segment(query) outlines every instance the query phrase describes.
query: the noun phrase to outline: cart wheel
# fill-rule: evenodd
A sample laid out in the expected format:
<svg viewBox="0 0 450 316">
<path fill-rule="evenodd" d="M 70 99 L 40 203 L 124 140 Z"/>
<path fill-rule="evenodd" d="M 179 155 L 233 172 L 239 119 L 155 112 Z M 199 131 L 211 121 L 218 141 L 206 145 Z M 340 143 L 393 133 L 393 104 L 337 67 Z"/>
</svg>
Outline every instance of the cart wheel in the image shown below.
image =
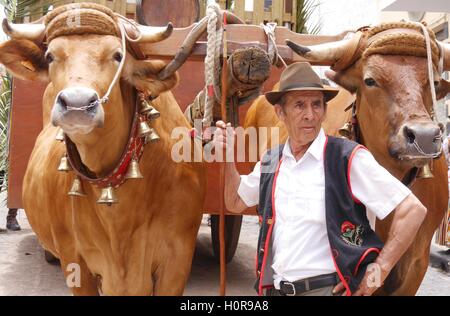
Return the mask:
<svg viewBox="0 0 450 316">
<path fill-rule="evenodd" d="M 60 262 L 58 258 L 53 255 L 50 251 L 46 250 L 44 250 L 44 256 L 47 263 L 55 265 L 60 264 Z"/>
<path fill-rule="evenodd" d="M 225 259 L 226 263 L 231 262 L 236 251 L 239 239 L 243 215 L 225 215 Z M 213 250 L 213 255 L 216 260 L 220 263 L 220 250 L 219 233 L 220 215 L 211 215 L 211 234 Z"/>
</svg>

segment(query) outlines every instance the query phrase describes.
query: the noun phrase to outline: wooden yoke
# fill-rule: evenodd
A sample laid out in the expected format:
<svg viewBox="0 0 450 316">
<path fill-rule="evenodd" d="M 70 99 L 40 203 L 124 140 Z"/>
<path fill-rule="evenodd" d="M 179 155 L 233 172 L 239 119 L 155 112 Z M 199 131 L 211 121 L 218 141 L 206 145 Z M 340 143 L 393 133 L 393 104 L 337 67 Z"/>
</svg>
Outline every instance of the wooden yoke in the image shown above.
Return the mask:
<svg viewBox="0 0 450 316">
<path fill-rule="evenodd" d="M 348 32 L 344 32 L 335 36 L 299 34 L 291 31 L 285 27 L 276 27 L 275 34 L 277 46 L 279 54 L 288 64 L 300 61 L 307 61 L 293 52 L 284 42 L 288 39 L 298 44 L 307 46 L 342 40 Z M 235 49 L 256 46 L 266 50 L 267 48 L 267 37 L 260 26 L 239 24 L 227 24 L 227 49 L 230 56 Z M 171 59 L 176 55 L 184 40 L 195 25 L 195 24 L 185 28 L 175 28 L 172 35 L 167 39 L 157 43 L 145 44 L 139 44 L 140 49 L 146 58 L 167 59 Z M 203 60 L 206 54 L 206 34 L 204 34 L 196 44 L 193 51 L 188 60 Z M 315 65 L 321 65 L 320 63 Z"/>
</svg>

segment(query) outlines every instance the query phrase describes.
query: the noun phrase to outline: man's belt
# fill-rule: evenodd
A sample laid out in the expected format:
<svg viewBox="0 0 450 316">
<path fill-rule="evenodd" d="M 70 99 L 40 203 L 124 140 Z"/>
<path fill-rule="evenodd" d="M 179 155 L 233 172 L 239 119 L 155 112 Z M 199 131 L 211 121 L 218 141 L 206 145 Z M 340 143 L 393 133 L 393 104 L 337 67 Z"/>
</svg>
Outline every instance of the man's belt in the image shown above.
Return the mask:
<svg viewBox="0 0 450 316">
<path fill-rule="evenodd" d="M 281 281 L 280 284 L 280 294 L 287 296 L 293 296 L 309 291 L 329 286 L 333 286 L 340 282 L 337 273 L 332 273 L 330 274 L 322 275 L 314 277 L 308 278 L 293 282 Z"/>
</svg>

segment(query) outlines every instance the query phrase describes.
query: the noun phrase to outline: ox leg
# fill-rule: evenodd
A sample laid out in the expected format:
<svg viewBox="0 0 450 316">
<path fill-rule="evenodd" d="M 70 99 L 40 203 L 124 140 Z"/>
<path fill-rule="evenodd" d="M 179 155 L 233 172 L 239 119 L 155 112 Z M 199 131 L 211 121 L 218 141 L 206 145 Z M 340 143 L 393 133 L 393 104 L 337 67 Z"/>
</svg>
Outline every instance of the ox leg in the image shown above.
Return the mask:
<svg viewBox="0 0 450 316">
<path fill-rule="evenodd" d="M 400 261 L 394 268 L 386 280 L 383 288 L 380 293 L 381 295 L 400 296 L 414 296 L 419 288 L 422 282 L 428 267 L 429 262 L 428 258 L 417 258 L 419 259 Z"/>
<path fill-rule="evenodd" d="M 155 296 L 178 296 L 182 295 L 190 273 L 192 263 L 192 259 L 195 246 L 195 242 L 185 240 L 178 243 L 178 247 L 176 252 L 171 253 L 166 258 L 163 263 L 159 264 L 154 274 L 154 285 L 153 292 Z M 183 249 L 180 248 L 184 241 Z M 185 247 L 187 243 L 188 247 Z"/>
<path fill-rule="evenodd" d="M 78 260 L 71 260 L 67 258 L 61 258 L 61 267 L 65 276 L 66 284 L 70 289 L 73 295 L 78 296 L 99 296 L 98 285 L 98 279 L 91 273 L 86 264 L 80 257 Z"/>
<path fill-rule="evenodd" d="M 429 260 L 429 246 L 424 245 L 416 238 L 413 244 L 406 252 L 394 267 L 385 281 L 383 287 L 375 294 L 379 295 L 402 296 L 411 296 L 415 295 L 422 282 L 428 268 Z M 424 240 L 430 240 L 425 237 Z"/>
</svg>

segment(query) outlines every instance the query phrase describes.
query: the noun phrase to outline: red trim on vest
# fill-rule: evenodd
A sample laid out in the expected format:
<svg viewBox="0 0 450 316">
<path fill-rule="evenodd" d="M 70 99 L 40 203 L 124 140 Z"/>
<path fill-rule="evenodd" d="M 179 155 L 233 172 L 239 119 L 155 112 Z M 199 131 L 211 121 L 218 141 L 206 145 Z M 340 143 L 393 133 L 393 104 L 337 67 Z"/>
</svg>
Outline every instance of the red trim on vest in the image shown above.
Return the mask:
<svg viewBox="0 0 450 316">
<path fill-rule="evenodd" d="M 330 246 L 330 251 L 336 271 L 341 281 L 346 289 L 346 296 L 351 296 L 351 294 L 352 294 L 349 286 L 347 282 L 343 276 L 337 264 Z M 325 166 L 326 160 L 326 150 L 328 142 L 328 136 L 326 136 L 326 141 L 325 141 L 323 157 L 324 164 Z"/>
<path fill-rule="evenodd" d="M 274 177 L 272 188 L 271 198 L 272 206 L 272 224 L 270 224 L 267 236 L 265 241 L 263 261 L 262 263 L 260 277 L 259 287 L 259 291 L 258 295 L 261 296 L 263 295 L 263 290 L 264 288 L 273 287 L 273 285 L 267 286 L 263 286 L 262 283 L 264 276 L 264 270 L 267 259 L 269 243 L 271 238 L 272 231 L 275 224 L 276 215 L 275 202 L 275 191 L 276 183 L 280 167 L 283 160 L 284 159 L 280 159 Z M 259 251 L 259 249 L 256 250 Z"/>
<path fill-rule="evenodd" d="M 258 252 L 259 250 L 257 249 L 255 257 L 255 270 L 256 278 L 260 277 L 258 275 Z"/>
<path fill-rule="evenodd" d="M 349 159 L 347 173 L 347 177 L 348 187 L 351 194 L 352 198 L 357 204 L 361 204 L 361 202 L 354 196 L 351 188 L 350 173 L 351 169 L 352 161 L 357 150 L 360 149 L 366 149 L 367 151 L 367 148 L 362 145 L 359 145 L 355 147 L 352 152 Z"/>
<path fill-rule="evenodd" d="M 351 296 L 352 294 L 348 284 L 341 272 L 336 262 L 335 258 L 333 254 L 333 250 L 331 250 L 331 254 L 336 271 L 341 281 L 346 289 L 346 296 Z"/>
<path fill-rule="evenodd" d="M 257 278 L 259 277 L 258 272 L 258 257 L 259 249 L 257 249 L 255 257 L 255 273 Z M 259 224 L 261 227 L 263 220 L 262 215 L 258 215 L 259 220 Z"/>
<path fill-rule="evenodd" d="M 369 253 L 374 251 L 378 253 L 378 254 L 380 253 L 380 249 L 376 248 L 370 248 L 365 251 L 365 252 L 361 257 L 356 266 L 354 273 L 354 275 L 356 275 L 358 271 L 359 267 L 361 263 Z"/>
</svg>

